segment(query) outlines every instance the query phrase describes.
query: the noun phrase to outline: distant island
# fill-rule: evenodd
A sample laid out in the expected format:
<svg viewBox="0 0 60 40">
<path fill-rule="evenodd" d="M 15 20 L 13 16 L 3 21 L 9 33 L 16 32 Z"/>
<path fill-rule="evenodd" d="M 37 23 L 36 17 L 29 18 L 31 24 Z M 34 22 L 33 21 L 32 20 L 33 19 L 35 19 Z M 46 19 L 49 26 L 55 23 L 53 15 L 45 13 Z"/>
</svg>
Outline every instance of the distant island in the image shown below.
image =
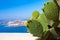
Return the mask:
<svg viewBox="0 0 60 40">
<path fill-rule="evenodd" d="M 24 21 L 18 20 L 2 20 L 4 21 L 0 22 L 0 24 L 3 24 L 9 26 L 24 26 Z"/>
</svg>

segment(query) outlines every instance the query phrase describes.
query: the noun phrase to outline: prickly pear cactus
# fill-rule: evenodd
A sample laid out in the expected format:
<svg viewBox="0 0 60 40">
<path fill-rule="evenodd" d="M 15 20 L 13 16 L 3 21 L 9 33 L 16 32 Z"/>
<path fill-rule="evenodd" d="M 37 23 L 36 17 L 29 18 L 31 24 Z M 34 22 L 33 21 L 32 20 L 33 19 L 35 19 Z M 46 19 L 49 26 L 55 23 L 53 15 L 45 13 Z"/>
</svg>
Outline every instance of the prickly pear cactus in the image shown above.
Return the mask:
<svg viewBox="0 0 60 40">
<path fill-rule="evenodd" d="M 35 20 L 28 20 L 30 21 L 26 21 L 28 22 L 27 27 L 28 25 L 28 29 L 31 34 L 33 34 L 33 36 L 41 37 L 40 36 L 42 35 L 43 31 L 43 29 L 41 23 Z M 38 30 L 37 31 L 37 29 L 38 29 Z"/>
<path fill-rule="evenodd" d="M 39 37 L 35 40 L 60 40 L 60 19 L 59 21 L 60 17 L 60 14 L 59 16 L 60 12 L 60 2 L 59 4 L 60 0 L 56 1 L 58 0 L 54 0 L 49 2 L 44 3 L 44 7 L 42 9 L 43 13 L 40 14 L 37 10 L 33 11 L 32 14 L 32 18 L 31 18 L 25 21 L 27 22 L 23 23 L 25 24 L 26 27 L 27 25 L 28 31 L 29 33 L 33 34 L 33 36 Z"/>
<path fill-rule="evenodd" d="M 44 8 L 42 9 L 47 19 L 53 20 L 57 20 L 57 18 L 59 14 L 58 15 L 58 10 L 56 4 L 53 2 L 47 2 L 44 4 Z"/>
<path fill-rule="evenodd" d="M 33 19 L 37 19 L 39 16 L 39 12 L 36 10 L 32 12 L 32 15 Z"/>
</svg>

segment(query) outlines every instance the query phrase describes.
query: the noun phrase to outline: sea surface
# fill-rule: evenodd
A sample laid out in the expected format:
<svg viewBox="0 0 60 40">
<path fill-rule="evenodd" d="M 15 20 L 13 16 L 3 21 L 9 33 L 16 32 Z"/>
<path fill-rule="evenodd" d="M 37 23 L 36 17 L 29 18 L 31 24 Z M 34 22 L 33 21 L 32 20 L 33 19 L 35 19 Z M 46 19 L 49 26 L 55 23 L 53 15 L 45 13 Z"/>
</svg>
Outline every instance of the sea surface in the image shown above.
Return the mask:
<svg viewBox="0 0 60 40">
<path fill-rule="evenodd" d="M 27 33 L 27 27 L 23 26 L 17 26 L 13 27 L 12 25 L 12 27 L 8 27 L 5 25 L 0 24 L 0 33 Z"/>
</svg>

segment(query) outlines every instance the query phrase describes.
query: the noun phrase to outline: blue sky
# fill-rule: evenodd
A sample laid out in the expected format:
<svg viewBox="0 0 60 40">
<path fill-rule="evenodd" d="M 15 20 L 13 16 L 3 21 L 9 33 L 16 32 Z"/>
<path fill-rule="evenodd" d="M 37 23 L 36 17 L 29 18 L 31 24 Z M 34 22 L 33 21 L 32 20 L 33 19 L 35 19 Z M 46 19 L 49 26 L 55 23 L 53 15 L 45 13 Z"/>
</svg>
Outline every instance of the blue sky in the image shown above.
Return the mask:
<svg viewBox="0 0 60 40">
<path fill-rule="evenodd" d="M 0 19 L 26 19 L 30 17 L 31 17 L 32 11 L 37 10 L 40 12 L 42 12 L 41 9 L 43 5 L 43 3 L 47 1 L 48 0 L 0 0 Z"/>
</svg>

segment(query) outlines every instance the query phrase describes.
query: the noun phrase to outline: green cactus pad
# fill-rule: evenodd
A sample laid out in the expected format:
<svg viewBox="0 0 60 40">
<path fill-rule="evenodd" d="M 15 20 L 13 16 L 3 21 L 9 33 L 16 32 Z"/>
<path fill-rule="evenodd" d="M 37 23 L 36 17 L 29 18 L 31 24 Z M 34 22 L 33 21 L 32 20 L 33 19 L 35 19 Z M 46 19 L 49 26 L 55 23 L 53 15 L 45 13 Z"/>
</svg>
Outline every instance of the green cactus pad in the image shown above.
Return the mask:
<svg viewBox="0 0 60 40">
<path fill-rule="evenodd" d="M 35 10 L 35 11 L 32 12 L 32 16 L 35 20 L 36 19 L 39 17 L 39 12 Z"/>
<path fill-rule="evenodd" d="M 43 31 L 42 25 L 40 24 L 41 23 L 35 20 L 30 20 L 28 23 L 28 29 L 31 34 L 33 34 L 33 36 L 41 37 L 40 36 L 42 35 Z"/>
<path fill-rule="evenodd" d="M 46 18 L 44 14 L 42 14 L 44 13 L 40 14 L 39 18 L 36 20 L 40 22 L 43 27 L 43 32 L 45 32 L 49 29 L 48 28 L 46 21 Z"/>
<path fill-rule="evenodd" d="M 44 8 L 43 11 L 47 19 L 54 20 L 56 20 L 59 14 L 58 15 L 58 10 L 56 4 L 53 2 L 48 2 L 44 4 Z"/>
</svg>

